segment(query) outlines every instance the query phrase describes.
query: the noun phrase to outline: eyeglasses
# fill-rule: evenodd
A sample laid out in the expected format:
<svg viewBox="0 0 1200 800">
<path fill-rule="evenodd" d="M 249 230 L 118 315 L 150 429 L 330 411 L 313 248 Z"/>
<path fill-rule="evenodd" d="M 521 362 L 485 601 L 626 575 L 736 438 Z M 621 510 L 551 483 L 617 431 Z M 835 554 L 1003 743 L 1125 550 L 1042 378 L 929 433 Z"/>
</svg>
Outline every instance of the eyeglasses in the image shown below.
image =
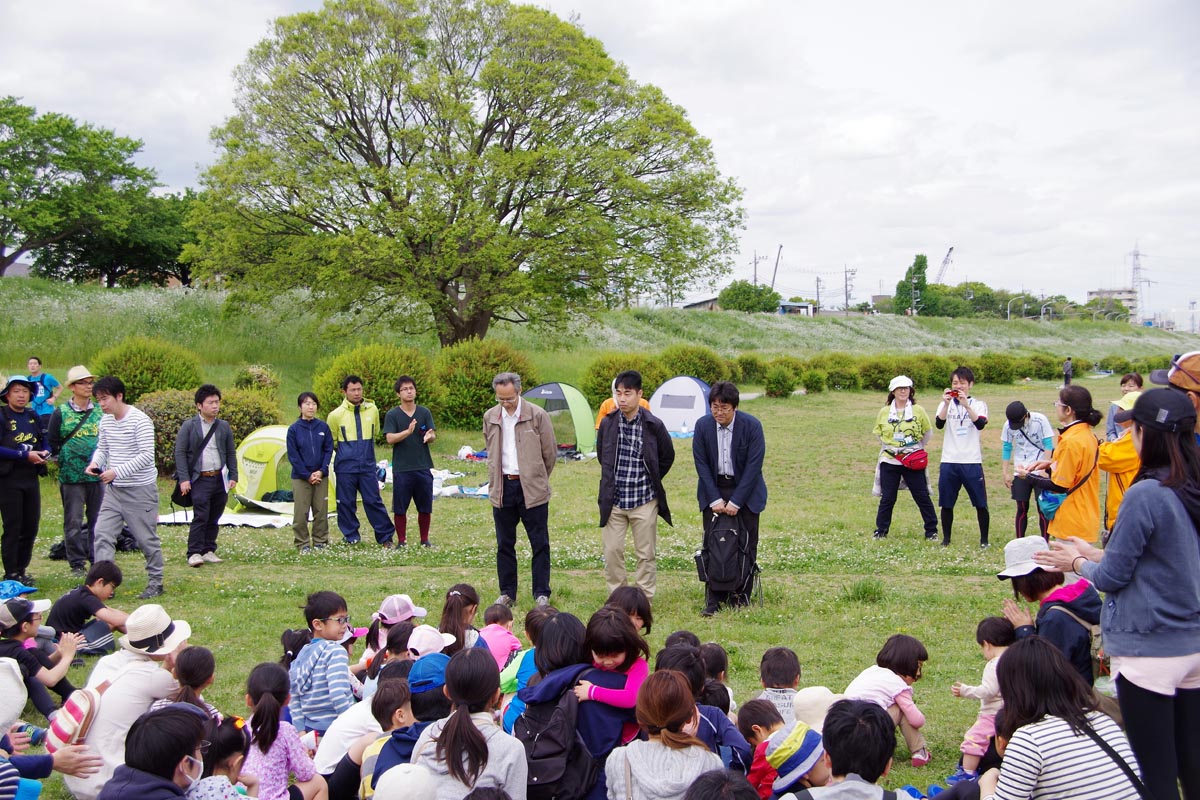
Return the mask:
<svg viewBox="0 0 1200 800">
<path fill-rule="evenodd" d="M 1070 407 L 1066 404 L 1056 400 L 1055 402 L 1054 400 L 1054 406 L 1057 407 L 1061 408 L 1065 408 Z"/>
<path fill-rule="evenodd" d="M 323 621 L 334 621 L 339 623 L 343 625 L 349 624 L 350 620 L 350 615 L 343 615 L 345 616 L 331 617 L 323 618 Z"/>
<path fill-rule="evenodd" d="M 519 399 L 519 395 L 515 395 L 509 398 L 505 398 L 498 395 L 495 396 L 496 401 L 502 405 L 511 405 L 516 403 Z"/>
<path fill-rule="evenodd" d="M 201 740 L 197 749 L 202 755 L 206 754 L 211 746 L 211 742 L 207 740 Z"/>
<path fill-rule="evenodd" d="M 710 405 L 710 410 L 715 413 L 727 413 L 733 411 L 734 407 L 729 404 L 722 404 L 714 403 Z"/>
</svg>

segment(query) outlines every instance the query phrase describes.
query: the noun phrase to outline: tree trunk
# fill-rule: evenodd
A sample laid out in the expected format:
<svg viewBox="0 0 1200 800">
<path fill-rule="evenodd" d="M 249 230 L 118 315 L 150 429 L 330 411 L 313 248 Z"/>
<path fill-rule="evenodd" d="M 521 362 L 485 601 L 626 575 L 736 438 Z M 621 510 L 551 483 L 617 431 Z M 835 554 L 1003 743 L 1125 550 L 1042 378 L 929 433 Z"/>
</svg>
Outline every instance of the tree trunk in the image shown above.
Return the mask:
<svg viewBox="0 0 1200 800">
<path fill-rule="evenodd" d="M 493 317 L 491 311 L 480 311 L 465 318 L 453 310 L 447 311 L 443 310 L 437 322 L 439 340 L 442 348 L 472 338 L 483 339 L 486 335 Z M 434 314 L 438 314 L 437 308 Z"/>
</svg>

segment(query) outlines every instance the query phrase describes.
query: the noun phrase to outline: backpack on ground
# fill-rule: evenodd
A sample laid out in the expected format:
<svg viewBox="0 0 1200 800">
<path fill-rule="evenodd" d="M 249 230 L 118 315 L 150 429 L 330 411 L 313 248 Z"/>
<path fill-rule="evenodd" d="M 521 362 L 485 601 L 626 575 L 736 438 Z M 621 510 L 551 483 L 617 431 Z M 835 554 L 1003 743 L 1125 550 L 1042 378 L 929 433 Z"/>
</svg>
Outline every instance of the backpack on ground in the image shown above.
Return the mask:
<svg viewBox="0 0 1200 800">
<path fill-rule="evenodd" d="M 80 743 L 85 739 L 98 712 L 103 694 L 110 686 L 111 681 L 105 681 L 94 687 L 79 688 L 70 694 L 51 722 L 46 735 L 45 746 L 48 753 L 53 754 L 61 748 Z"/>
<path fill-rule="evenodd" d="M 715 516 L 705 533 L 702 548 L 695 556 L 698 578 L 712 590 L 723 591 L 735 591 L 744 586 L 753 565 L 749 564 L 749 536 L 738 524 L 737 518 L 722 514 Z"/>
<path fill-rule="evenodd" d="M 599 764 L 587 749 L 577 728 L 579 702 L 572 687 L 568 687 L 556 700 L 528 705 L 513 725 L 513 734 L 524 746 L 528 762 L 528 782 L 527 795 L 530 800 L 580 800 L 591 790 L 599 775 Z M 584 670 L 579 677 L 583 678 L 589 670 Z"/>
</svg>

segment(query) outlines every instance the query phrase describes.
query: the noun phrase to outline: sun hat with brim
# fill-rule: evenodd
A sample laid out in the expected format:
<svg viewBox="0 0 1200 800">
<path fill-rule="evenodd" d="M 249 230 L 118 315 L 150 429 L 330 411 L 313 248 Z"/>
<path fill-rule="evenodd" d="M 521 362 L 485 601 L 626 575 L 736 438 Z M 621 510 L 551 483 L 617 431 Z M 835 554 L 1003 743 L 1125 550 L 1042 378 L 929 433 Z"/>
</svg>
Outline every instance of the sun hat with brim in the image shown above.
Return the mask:
<svg viewBox="0 0 1200 800">
<path fill-rule="evenodd" d="M 343 644 L 348 641 L 364 637 L 368 633 L 369 629 L 365 627 L 353 627 L 347 626 L 339 640 L 339 644 Z"/>
<path fill-rule="evenodd" d="M 1175 433 L 1194 430 L 1197 418 L 1197 414 L 1191 400 L 1186 394 L 1170 389 L 1154 389 L 1142 393 L 1129 413 L 1133 420 L 1144 427 L 1168 433 Z"/>
<path fill-rule="evenodd" d="M 452 634 L 442 632 L 430 625 L 419 625 L 411 632 L 408 643 L 408 650 L 416 658 L 440 652 L 457 641 L 456 637 Z"/>
<path fill-rule="evenodd" d="M 11 580 L 0 581 L 0 602 L 25 594 L 36 592 L 38 588 L 25 585 L 19 581 Z"/>
<path fill-rule="evenodd" d="M 386 770 L 374 784 L 374 797 L 378 800 L 434 800 L 437 796 L 437 781 L 434 775 L 423 766 L 409 763 L 401 763 Z"/>
<path fill-rule="evenodd" d="M 78 365 L 73 367 L 68 371 L 65 382 L 65 385 L 69 387 L 82 380 L 95 377 L 84 365 Z"/>
<path fill-rule="evenodd" d="M 47 612 L 51 606 L 51 602 L 45 599 L 33 600 L 23 597 L 13 597 L 0 604 L 0 631 L 15 627 L 28 620 L 32 614 Z"/>
<path fill-rule="evenodd" d="M 777 777 L 773 780 L 772 788 L 778 792 L 786 790 L 814 768 L 824 752 L 821 734 L 802 722 L 794 721 L 770 735 L 765 752 L 765 761 L 777 770 Z"/>
<path fill-rule="evenodd" d="M 1030 574 L 1036 570 L 1044 568 L 1032 559 L 1035 553 L 1050 550 L 1049 545 L 1039 536 L 1029 536 L 1012 540 L 1006 544 L 1004 549 L 1005 569 L 998 573 L 997 577 L 1002 580 Z"/>
<path fill-rule="evenodd" d="M 443 688 L 446 681 L 446 670 L 451 658 L 443 653 L 432 653 L 415 660 L 408 676 L 408 680 L 411 693 L 416 694 Z"/>
<path fill-rule="evenodd" d="M 30 391 L 31 395 L 36 395 L 37 391 L 37 387 L 35 383 L 21 376 L 12 376 L 7 382 L 0 392 L 0 399 L 6 399 L 10 388 L 17 384 L 25 387 Z"/>
<path fill-rule="evenodd" d="M 899 388 L 907 387 L 911 389 L 914 385 L 912 379 L 904 375 L 898 375 L 891 380 L 888 387 L 889 392 L 892 392 Z"/>
<path fill-rule="evenodd" d="M 378 611 L 373 614 L 373 618 L 388 626 L 392 626 L 415 617 L 427 617 L 427 609 L 416 606 L 407 594 L 396 594 L 386 597 L 382 602 Z"/>
<path fill-rule="evenodd" d="M 832 704 L 844 698 L 844 695 L 835 693 L 823 686 L 813 686 L 799 689 L 793 699 L 794 718 L 808 725 L 818 732 L 822 731 L 825 717 Z"/>
<path fill-rule="evenodd" d="M 1134 391 L 1126 394 L 1111 404 L 1118 410 L 1113 412 L 1113 421 L 1120 423 L 1129 422 L 1132 418 L 1132 410 L 1137 400 L 1143 392 L 1140 391 Z"/>
<path fill-rule="evenodd" d="M 127 635 L 120 639 L 121 646 L 127 650 L 148 655 L 166 655 L 171 653 L 191 636 L 191 626 L 184 620 L 172 620 L 161 605 L 149 604 L 138 608 L 128 616 L 126 624 Z"/>
<path fill-rule="evenodd" d="M 1149 380 L 1156 385 L 1171 386 L 1190 391 L 1200 391 L 1200 351 L 1193 351 L 1176 357 L 1172 360 L 1170 369 L 1164 370 L 1155 370 L 1150 373 Z"/>
<path fill-rule="evenodd" d="M 19 666 L 13 658 L 0 658 L 0 730 L 7 731 L 19 718 L 23 712 L 27 699 L 27 690 Z"/>
</svg>

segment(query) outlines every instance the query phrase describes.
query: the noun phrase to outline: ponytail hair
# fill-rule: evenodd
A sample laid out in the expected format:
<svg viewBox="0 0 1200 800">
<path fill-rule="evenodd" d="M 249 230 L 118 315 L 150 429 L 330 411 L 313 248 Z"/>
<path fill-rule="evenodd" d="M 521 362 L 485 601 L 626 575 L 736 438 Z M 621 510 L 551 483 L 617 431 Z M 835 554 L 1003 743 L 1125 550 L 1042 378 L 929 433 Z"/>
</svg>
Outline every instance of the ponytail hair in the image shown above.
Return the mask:
<svg viewBox="0 0 1200 800">
<path fill-rule="evenodd" d="M 671 749 L 680 750 L 695 746 L 707 748 L 695 735 L 684 733 L 683 728 L 694 719 L 697 708 L 688 679 L 682 674 L 673 670 L 659 670 L 649 675 L 638 691 L 636 714 L 638 723 L 649 735 L 658 736 L 662 744 Z"/>
<path fill-rule="evenodd" d="M 185 649 L 176 657 L 174 675 L 180 687 L 168 696 L 172 702 L 187 703 L 202 709 L 207 714 L 208 708 L 200 697 L 200 693 L 206 684 L 213 678 L 215 671 L 215 658 L 209 649 L 197 646 L 192 646 Z"/>
<path fill-rule="evenodd" d="M 454 654 L 447 665 L 445 690 L 453 709 L 441 733 L 437 738 L 436 759 L 445 763 L 449 774 L 467 787 L 472 787 L 487 766 L 489 752 L 487 741 L 469 715 L 489 710 L 500 687 L 499 670 L 495 660 L 486 648 L 467 648 Z"/>
<path fill-rule="evenodd" d="M 247 692 L 253 707 L 253 711 L 250 722 L 253 733 L 251 743 L 259 748 L 264 754 L 268 753 L 278 736 L 281 712 L 288 699 L 290 688 L 290 682 L 287 670 L 278 663 L 264 662 L 254 667 L 247 680 Z"/>
<path fill-rule="evenodd" d="M 311 629 L 287 629 L 281 635 L 280 640 L 283 652 L 280 663 L 285 669 L 289 667 L 304 647 L 312 641 L 313 634 Z"/>
<path fill-rule="evenodd" d="M 457 640 L 442 651 L 448 655 L 452 655 L 463 649 L 466 633 L 468 626 L 464 619 L 465 611 L 472 606 L 478 607 L 480 601 L 479 596 L 475 589 L 468 584 L 462 583 L 453 586 L 448 590 L 444 603 L 438 629 L 444 633 L 451 633 Z"/>
<path fill-rule="evenodd" d="M 210 777 L 214 772 L 215 768 L 231 757 L 239 754 L 246 756 L 250 744 L 245 720 L 239 717 L 225 717 L 223 721 L 208 733 L 211 743 L 207 751 L 203 755 L 203 777 Z"/>
<path fill-rule="evenodd" d="M 377 678 L 382 667 L 388 662 L 389 656 L 393 655 L 408 654 L 408 644 L 409 638 L 415 626 L 411 620 L 406 620 L 395 624 L 388 628 L 385 647 L 375 652 L 367 672 L 368 678 Z"/>
<path fill-rule="evenodd" d="M 1063 388 L 1060 392 L 1059 399 L 1062 404 L 1071 408 L 1076 419 L 1083 421 L 1091 427 L 1095 427 L 1103 419 L 1103 415 L 1093 407 L 1092 397 L 1088 389 L 1078 384 L 1073 384 Z"/>
</svg>

